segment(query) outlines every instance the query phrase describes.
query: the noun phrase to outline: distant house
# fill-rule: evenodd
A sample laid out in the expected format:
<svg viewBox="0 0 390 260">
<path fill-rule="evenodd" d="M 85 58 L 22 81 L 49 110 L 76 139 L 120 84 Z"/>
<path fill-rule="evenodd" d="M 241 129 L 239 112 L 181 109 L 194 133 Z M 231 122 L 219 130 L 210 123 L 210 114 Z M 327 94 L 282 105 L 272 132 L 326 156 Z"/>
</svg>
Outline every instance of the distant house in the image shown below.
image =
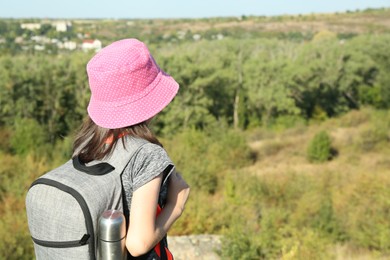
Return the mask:
<svg viewBox="0 0 390 260">
<path fill-rule="evenodd" d="M 63 43 L 63 48 L 66 49 L 70 50 L 74 50 L 78 47 L 77 46 L 76 42 L 71 41 L 67 41 Z"/>
<path fill-rule="evenodd" d="M 52 26 L 55 27 L 57 32 L 65 32 L 69 30 L 72 26 L 72 23 L 68 21 L 59 21 L 52 23 Z"/>
<path fill-rule="evenodd" d="M 220 33 L 216 35 L 216 39 L 221 40 L 224 38 L 224 35 Z"/>
<path fill-rule="evenodd" d="M 22 29 L 33 30 L 39 30 L 41 28 L 41 24 L 39 23 L 22 23 L 21 26 Z"/>
<path fill-rule="evenodd" d="M 43 45 L 35 45 L 34 48 L 34 50 L 39 51 L 44 51 L 45 50 L 45 46 Z"/>
<path fill-rule="evenodd" d="M 20 37 L 16 37 L 14 41 L 15 43 L 20 44 L 24 42 L 24 41 L 23 37 L 19 36 Z"/>
<path fill-rule="evenodd" d="M 197 41 L 201 39 L 201 35 L 199 34 L 194 34 L 193 37 L 194 40 Z"/>
<path fill-rule="evenodd" d="M 177 33 L 177 37 L 182 40 L 185 38 L 186 34 L 186 32 L 184 31 L 178 31 Z"/>
<path fill-rule="evenodd" d="M 38 36 L 33 36 L 32 35 L 31 40 L 37 43 L 42 43 L 47 44 L 51 43 L 51 39 L 45 36 L 36 35 Z"/>
<path fill-rule="evenodd" d="M 98 51 L 102 48 L 102 44 L 100 40 L 94 39 L 96 40 L 83 40 L 81 47 L 83 51 L 87 51 L 94 50 L 97 52 Z"/>
</svg>

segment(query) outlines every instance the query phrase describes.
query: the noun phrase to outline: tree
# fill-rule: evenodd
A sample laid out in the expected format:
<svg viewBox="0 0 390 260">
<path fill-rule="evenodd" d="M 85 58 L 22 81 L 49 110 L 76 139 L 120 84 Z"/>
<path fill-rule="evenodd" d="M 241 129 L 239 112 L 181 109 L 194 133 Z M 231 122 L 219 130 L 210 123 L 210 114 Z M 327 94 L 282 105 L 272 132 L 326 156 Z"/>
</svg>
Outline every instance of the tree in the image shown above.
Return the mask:
<svg viewBox="0 0 390 260">
<path fill-rule="evenodd" d="M 244 83 L 248 91 L 248 105 L 251 113 L 261 117 L 264 122 L 268 123 L 271 119 L 280 115 L 288 114 L 292 115 L 300 113 L 295 104 L 293 89 L 290 88 L 292 75 L 291 74 L 293 64 L 289 58 L 294 56 L 294 52 L 293 45 L 279 43 L 275 40 L 269 41 L 265 40 L 258 43 L 256 47 L 252 51 L 251 56 L 245 66 L 245 76 Z"/>
</svg>

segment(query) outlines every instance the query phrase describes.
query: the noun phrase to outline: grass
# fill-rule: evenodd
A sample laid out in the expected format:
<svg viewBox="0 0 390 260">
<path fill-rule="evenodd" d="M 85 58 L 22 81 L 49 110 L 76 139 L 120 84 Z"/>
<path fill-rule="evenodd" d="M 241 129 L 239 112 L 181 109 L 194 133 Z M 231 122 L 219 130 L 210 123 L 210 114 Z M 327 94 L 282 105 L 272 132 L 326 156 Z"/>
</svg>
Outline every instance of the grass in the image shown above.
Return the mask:
<svg viewBox="0 0 390 260">
<path fill-rule="evenodd" d="M 177 140 L 166 140 L 165 146 L 192 187 L 192 194 L 183 215 L 171 230 L 170 235 L 199 234 L 205 233 L 224 234 L 227 240 L 229 258 L 264 259 L 389 259 L 390 243 L 389 213 L 390 203 L 390 180 L 389 111 L 379 111 L 365 108 L 359 111 L 352 111 L 339 118 L 335 118 L 283 130 L 255 129 L 243 133 L 227 132 L 217 136 L 194 130 L 184 132 L 176 136 Z M 32 244 L 28 233 L 24 211 L 24 195 L 31 181 L 61 161 L 66 155 L 58 155 L 56 160 L 29 155 L 20 157 L 0 152 L 1 178 L 0 234 L 18 233 L 5 240 L 0 248 L 0 256 L 12 256 L 16 259 L 27 259 L 32 253 Z M 338 153 L 329 162 L 311 163 L 306 158 L 307 145 L 319 131 L 327 131 L 331 137 L 333 147 Z M 196 176 L 204 178 L 210 176 L 216 180 L 210 192 Z M 246 146 L 246 141 L 255 156 L 251 157 Z"/>
<path fill-rule="evenodd" d="M 349 172 L 365 172 L 375 170 L 387 170 L 390 163 L 388 158 L 390 153 L 390 129 L 387 122 L 390 112 L 379 112 L 367 108 L 360 111 L 353 111 L 341 117 L 310 125 L 303 132 L 300 126 L 297 130 L 289 129 L 279 133 L 266 134 L 264 129 L 257 130 L 260 134 L 253 130 L 248 137 L 250 147 L 257 156 L 258 160 L 254 164 L 247 167 L 246 170 L 255 175 L 273 174 L 279 172 L 290 172 L 303 173 L 333 171 L 341 168 Z M 306 150 L 307 146 L 316 133 L 324 130 L 331 134 L 332 145 L 337 152 L 337 156 L 332 160 L 326 163 L 317 165 L 308 162 L 305 157 Z M 372 139 L 371 144 L 364 144 Z"/>
<path fill-rule="evenodd" d="M 386 218 L 390 213 L 385 209 L 390 207 L 390 194 L 387 190 L 390 184 L 390 142 L 389 111 L 379 111 L 366 108 L 359 111 L 352 111 L 344 116 L 310 124 L 304 131 L 291 129 L 271 134 L 264 133 L 264 129 L 258 130 L 261 134 L 252 131 L 248 137 L 250 147 L 258 155 L 255 163 L 241 170 L 245 173 L 256 177 L 259 182 L 263 182 L 263 192 L 257 195 L 264 208 L 278 208 L 280 203 L 288 216 L 282 226 L 293 228 L 287 239 L 283 236 L 279 238 L 282 244 L 282 259 L 306 259 L 314 257 L 324 259 L 388 259 L 389 255 L 383 252 L 388 251 L 390 219 Z M 306 157 L 306 149 L 313 136 L 320 131 L 327 131 L 331 136 L 333 148 L 337 151 L 336 156 L 329 161 L 321 163 L 310 163 Z M 330 212 L 326 212 L 326 200 L 329 200 Z M 330 233 L 332 238 L 320 235 Z M 323 229 L 334 231 L 319 232 Z M 312 244 L 313 239 L 320 242 Z M 319 255 L 319 250 L 326 253 Z M 263 248 L 259 242 L 259 249 Z"/>
</svg>

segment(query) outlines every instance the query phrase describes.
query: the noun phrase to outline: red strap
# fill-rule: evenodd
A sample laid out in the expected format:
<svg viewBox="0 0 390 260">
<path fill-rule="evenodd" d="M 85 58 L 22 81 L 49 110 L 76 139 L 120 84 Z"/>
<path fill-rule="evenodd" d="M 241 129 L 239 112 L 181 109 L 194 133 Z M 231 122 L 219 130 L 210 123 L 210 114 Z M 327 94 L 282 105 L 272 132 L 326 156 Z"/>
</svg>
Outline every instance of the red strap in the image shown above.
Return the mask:
<svg viewBox="0 0 390 260">
<path fill-rule="evenodd" d="M 156 217 L 161 213 L 162 209 L 160 206 L 161 205 L 157 205 Z"/>
<path fill-rule="evenodd" d="M 172 253 L 170 252 L 168 248 L 164 247 L 167 257 L 167 260 L 174 260 Z M 155 247 L 154 249 L 157 255 L 161 258 L 160 241 Z M 156 217 L 161 213 L 162 209 L 160 206 L 161 205 L 157 205 Z"/>
<path fill-rule="evenodd" d="M 160 243 L 160 242 L 155 246 L 154 250 L 158 256 L 160 258 L 161 258 Z"/>
<path fill-rule="evenodd" d="M 170 252 L 168 248 L 164 247 L 166 253 L 167 259 L 168 260 L 174 260 L 172 253 Z M 154 250 L 158 256 L 159 257 L 161 258 L 161 256 L 160 243 L 159 243 L 155 246 Z"/>
<path fill-rule="evenodd" d="M 167 257 L 168 260 L 173 260 L 173 256 L 169 250 L 169 249 L 165 247 L 165 249 Z"/>
<path fill-rule="evenodd" d="M 105 140 L 105 144 L 109 144 L 108 145 L 112 143 L 114 141 L 114 137 L 112 135 L 110 136 Z M 118 139 L 122 138 L 122 137 L 127 135 L 127 133 L 125 132 L 123 132 L 118 135 Z"/>
</svg>

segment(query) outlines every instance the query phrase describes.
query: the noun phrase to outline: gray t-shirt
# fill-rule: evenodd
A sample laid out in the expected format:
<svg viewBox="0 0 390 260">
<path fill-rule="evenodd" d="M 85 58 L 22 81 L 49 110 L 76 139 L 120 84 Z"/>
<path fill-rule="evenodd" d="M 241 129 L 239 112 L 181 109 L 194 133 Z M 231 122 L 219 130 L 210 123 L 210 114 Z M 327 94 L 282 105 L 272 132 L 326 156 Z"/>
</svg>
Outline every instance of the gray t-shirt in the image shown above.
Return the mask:
<svg viewBox="0 0 390 260">
<path fill-rule="evenodd" d="M 174 165 L 165 150 L 157 144 L 147 143 L 141 146 L 134 155 L 125 169 L 122 175 L 122 181 L 124 190 L 124 194 L 127 204 L 124 205 L 125 214 L 128 213 L 131 206 L 133 192 L 153 179 L 163 172 L 165 174 L 159 196 L 159 204 L 164 205 L 166 200 L 168 184 L 167 180 L 169 176 L 174 168 Z"/>
</svg>

